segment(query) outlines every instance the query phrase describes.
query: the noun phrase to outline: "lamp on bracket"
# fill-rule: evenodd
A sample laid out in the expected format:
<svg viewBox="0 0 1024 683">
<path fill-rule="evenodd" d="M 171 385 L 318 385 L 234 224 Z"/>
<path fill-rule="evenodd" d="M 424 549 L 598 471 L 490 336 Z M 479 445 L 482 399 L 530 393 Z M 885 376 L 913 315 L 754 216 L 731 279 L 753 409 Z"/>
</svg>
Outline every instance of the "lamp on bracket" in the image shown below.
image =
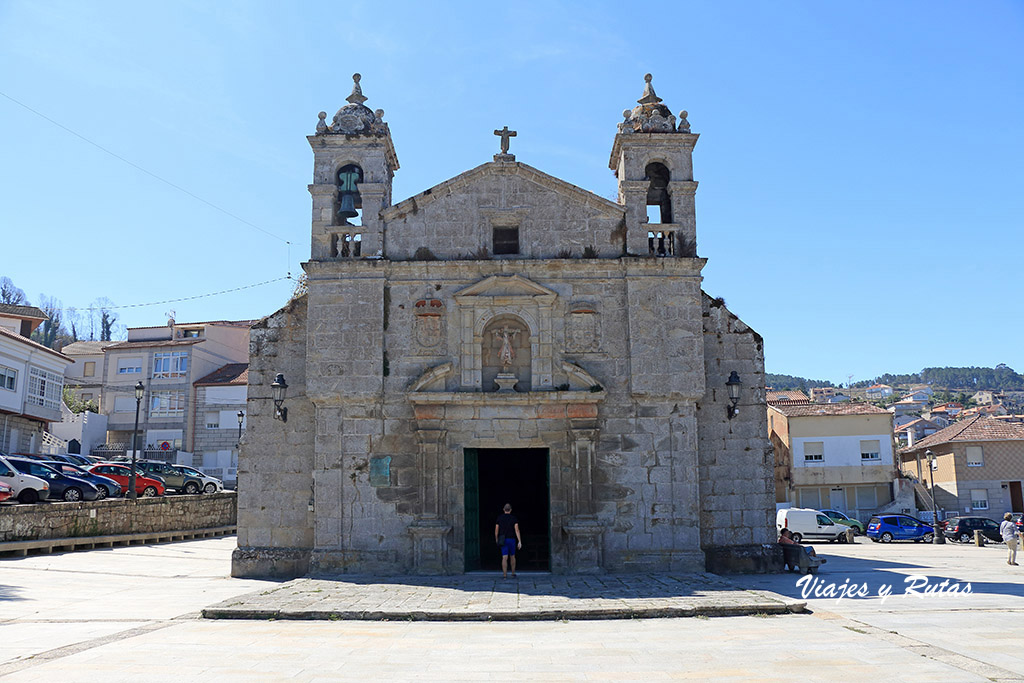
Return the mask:
<svg viewBox="0 0 1024 683">
<path fill-rule="evenodd" d="M 288 386 L 285 380 L 283 373 L 278 373 L 271 385 L 274 408 L 274 418 L 286 422 L 288 409 L 282 405 L 286 395 Z"/>
<path fill-rule="evenodd" d="M 731 420 L 738 414 L 738 410 L 737 405 L 739 401 L 742 382 L 737 372 L 734 369 L 725 383 L 728 390 L 728 395 L 730 403 L 727 407 L 727 418 Z"/>
</svg>

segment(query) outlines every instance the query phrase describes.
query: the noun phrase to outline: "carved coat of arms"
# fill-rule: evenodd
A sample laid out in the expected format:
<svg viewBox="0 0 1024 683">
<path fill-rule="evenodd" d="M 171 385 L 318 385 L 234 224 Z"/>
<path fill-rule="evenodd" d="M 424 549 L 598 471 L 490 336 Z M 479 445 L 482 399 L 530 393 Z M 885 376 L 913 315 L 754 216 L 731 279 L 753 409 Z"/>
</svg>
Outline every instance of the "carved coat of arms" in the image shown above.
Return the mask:
<svg viewBox="0 0 1024 683">
<path fill-rule="evenodd" d="M 444 314 L 445 309 L 442 301 L 434 299 L 416 301 L 414 308 L 414 337 L 418 345 L 422 348 L 438 352 L 442 351 L 441 347 L 444 340 L 443 330 Z"/>
<path fill-rule="evenodd" d="M 599 350 L 600 345 L 598 315 L 596 311 L 590 308 L 581 307 L 570 311 L 566 323 L 566 347 L 568 352 L 594 352 Z"/>
</svg>

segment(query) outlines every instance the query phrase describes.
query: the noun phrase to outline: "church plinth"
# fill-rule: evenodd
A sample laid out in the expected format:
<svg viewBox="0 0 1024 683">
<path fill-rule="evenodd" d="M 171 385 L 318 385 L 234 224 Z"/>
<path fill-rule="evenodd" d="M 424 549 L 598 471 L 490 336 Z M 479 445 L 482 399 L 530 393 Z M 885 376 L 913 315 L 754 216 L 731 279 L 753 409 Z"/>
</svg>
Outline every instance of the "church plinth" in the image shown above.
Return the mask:
<svg viewBox="0 0 1024 683">
<path fill-rule="evenodd" d="M 563 526 L 563 531 L 568 535 L 567 552 L 568 569 L 570 573 L 585 574 L 603 573 L 603 535 L 605 528 L 595 516 L 577 516 Z"/>
<path fill-rule="evenodd" d="M 420 518 L 408 527 L 413 543 L 413 571 L 420 575 L 441 575 L 451 573 L 448 563 L 448 536 L 452 527 L 443 520 L 435 518 Z"/>
</svg>

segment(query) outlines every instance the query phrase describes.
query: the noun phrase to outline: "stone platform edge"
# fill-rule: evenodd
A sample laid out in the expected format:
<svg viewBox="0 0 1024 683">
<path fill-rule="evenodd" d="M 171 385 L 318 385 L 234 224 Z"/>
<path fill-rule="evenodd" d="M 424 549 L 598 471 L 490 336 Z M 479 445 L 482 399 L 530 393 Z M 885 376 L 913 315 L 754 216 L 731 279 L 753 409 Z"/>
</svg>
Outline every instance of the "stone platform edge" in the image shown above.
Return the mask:
<svg viewBox="0 0 1024 683">
<path fill-rule="evenodd" d="M 92 536 L 14 541 L 0 543 L 0 556 L 8 555 L 25 556 L 31 551 L 47 554 L 54 552 L 59 552 L 139 544 L 171 542 L 234 535 L 237 530 L 236 524 L 217 527 L 172 531 L 149 532 Z"/>
<path fill-rule="evenodd" d="M 201 612 L 203 618 L 214 620 L 283 620 L 306 621 L 539 621 L 641 619 L 698 617 L 714 617 L 797 614 L 806 612 L 807 603 L 802 601 L 763 599 L 743 604 L 622 608 L 514 610 L 412 610 L 408 611 L 390 610 L 271 610 L 245 607 L 215 606 L 204 608 Z"/>
</svg>

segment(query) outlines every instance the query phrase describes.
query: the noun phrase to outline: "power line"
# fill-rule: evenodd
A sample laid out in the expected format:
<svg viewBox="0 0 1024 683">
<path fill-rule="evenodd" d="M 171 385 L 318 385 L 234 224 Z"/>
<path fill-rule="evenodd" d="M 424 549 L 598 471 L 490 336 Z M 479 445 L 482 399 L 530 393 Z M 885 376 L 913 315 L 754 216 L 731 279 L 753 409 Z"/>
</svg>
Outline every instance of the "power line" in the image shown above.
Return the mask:
<svg viewBox="0 0 1024 683">
<path fill-rule="evenodd" d="M 293 279 L 288 275 L 261 282 L 215 292 L 173 299 L 144 303 L 103 306 L 98 307 L 107 310 L 136 308 L 195 300 L 244 290 L 280 281 Z M 85 310 L 95 310 L 97 307 L 90 306 L 88 307 L 64 307 L 50 310 L 63 310 L 61 311 L 74 310 L 78 311 Z"/>
<path fill-rule="evenodd" d="M 124 163 L 228 216 L 266 235 L 290 245 L 290 241 L 246 220 L 231 212 L 156 174 L 121 156 L 73 130 L 5 93 L 0 90 L 0 95 L 45 120 Z"/>
</svg>

